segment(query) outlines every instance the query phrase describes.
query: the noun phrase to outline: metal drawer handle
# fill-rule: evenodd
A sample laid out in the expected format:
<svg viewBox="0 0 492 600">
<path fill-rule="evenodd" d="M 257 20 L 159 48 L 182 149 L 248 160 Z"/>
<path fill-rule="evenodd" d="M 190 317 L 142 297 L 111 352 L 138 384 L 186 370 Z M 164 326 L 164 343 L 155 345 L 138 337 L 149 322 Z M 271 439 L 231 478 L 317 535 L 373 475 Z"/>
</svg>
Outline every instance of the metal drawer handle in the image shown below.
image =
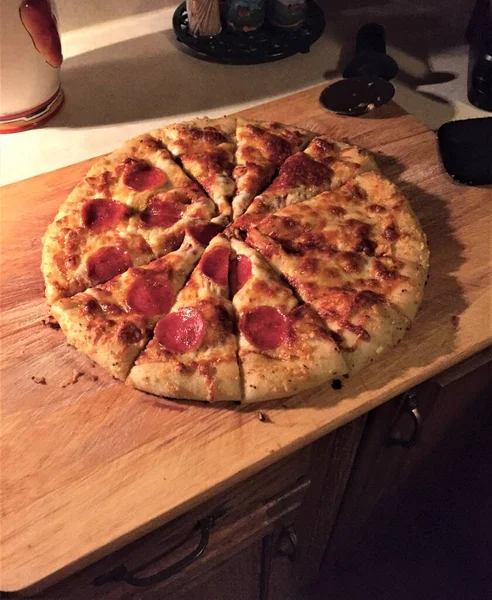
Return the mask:
<svg viewBox="0 0 492 600">
<path fill-rule="evenodd" d="M 94 579 L 93 584 L 96 586 L 101 586 L 110 582 L 124 582 L 130 585 L 138 587 L 146 587 L 155 585 L 164 581 L 190 565 L 204 553 L 208 545 L 211 529 L 215 524 L 215 519 L 212 515 L 197 522 L 190 532 L 181 542 L 157 557 L 131 571 L 123 564 L 114 568 L 102 575 Z M 198 529 L 200 532 L 200 539 L 196 548 L 183 558 L 159 572 L 147 577 L 138 577 L 134 575 L 177 549 L 189 540 Z"/>
<path fill-rule="evenodd" d="M 388 441 L 389 445 L 398 445 L 406 448 L 410 448 L 416 445 L 420 437 L 422 428 L 422 418 L 418 409 L 417 402 L 417 395 L 414 393 L 409 393 L 405 397 L 402 411 L 397 417 L 391 428 Z M 411 417 L 413 422 L 413 429 L 412 434 L 408 437 L 406 439 L 396 427 L 402 412 Z"/>
</svg>

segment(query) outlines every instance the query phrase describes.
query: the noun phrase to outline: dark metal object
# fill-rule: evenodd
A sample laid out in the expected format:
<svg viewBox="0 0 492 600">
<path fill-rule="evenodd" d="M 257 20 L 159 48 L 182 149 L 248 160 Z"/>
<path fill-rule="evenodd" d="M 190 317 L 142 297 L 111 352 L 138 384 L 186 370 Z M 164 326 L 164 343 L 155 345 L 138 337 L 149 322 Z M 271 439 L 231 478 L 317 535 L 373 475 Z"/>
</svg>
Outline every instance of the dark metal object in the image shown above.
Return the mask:
<svg viewBox="0 0 492 600">
<path fill-rule="evenodd" d="M 329 86 L 323 90 L 320 96 L 320 101 L 323 106 L 329 110 L 343 115 L 352 116 L 358 116 L 385 104 L 393 98 L 395 91 L 394 86 L 389 82 L 381 78 L 376 79 L 367 77 L 353 77 L 353 78 L 341 80 Z"/>
<path fill-rule="evenodd" d="M 292 526 L 284 527 L 280 533 L 279 538 L 277 544 L 277 550 L 280 555 L 288 557 L 293 563 L 298 556 L 299 552 L 299 543 L 297 535 L 294 530 Z"/>
<path fill-rule="evenodd" d="M 356 42 L 355 56 L 346 67 L 343 73 L 343 78 L 360 77 L 382 78 L 389 81 L 397 75 L 398 71 L 398 66 L 396 62 L 393 58 L 386 54 L 386 45 L 384 28 L 378 24 L 374 23 L 363 26 L 359 31 L 357 35 Z"/>
<path fill-rule="evenodd" d="M 404 395 L 403 406 L 394 423 L 390 430 L 388 442 L 389 445 L 397 445 L 406 448 L 410 448 L 416 445 L 420 437 L 422 428 L 422 419 L 417 404 L 417 395 L 414 393 L 409 393 Z M 410 436 L 406 437 L 398 430 L 397 426 L 402 414 L 410 416 L 413 424 L 413 429 Z"/>
<path fill-rule="evenodd" d="M 470 45 L 468 73 L 468 101 L 480 109 L 492 112 L 492 4 L 490 0 L 477 0 L 467 31 L 467 38 Z"/>
<path fill-rule="evenodd" d="M 104 574 L 94 579 L 93 584 L 98 587 L 110 582 L 123 582 L 136 587 L 147 587 L 155 585 L 162 582 L 187 567 L 199 558 L 205 551 L 208 545 L 211 528 L 215 525 L 216 516 L 210 516 L 199 521 L 186 537 L 173 547 L 160 555 L 131 571 L 123 564 L 116 567 Z M 200 539 L 198 544 L 195 549 L 186 556 L 163 570 L 147 577 L 137 577 L 136 573 L 143 570 L 176 550 L 189 540 L 197 531 L 200 531 Z"/>
<path fill-rule="evenodd" d="M 393 98 L 395 91 L 394 86 L 388 81 L 395 77 L 398 71 L 398 66 L 395 60 L 386 54 L 385 32 L 382 26 L 374 23 L 363 26 L 358 32 L 356 42 L 356 53 L 343 72 L 343 79 L 326 88 L 320 95 L 320 103 L 329 110 L 343 115 L 358 116 L 385 104 Z"/>
<path fill-rule="evenodd" d="M 468 185 L 492 185 L 492 117 L 484 118 L 460 120 L 446 123 L 440 127 L 437 134 L 440 153 L 443 164 L 448 174 L 461 183 Z"/>
<path fill-rule="evenodd" d="M 189 32 L 186 5 L 184 1 L 176 10 L 173 17 L 173 27 L 177 40 L 189 48 L 199 58 L 225 64 L 257 64 L 275 61 L 300 53 L 307 53 L 314 42 L 319 39 L 325 27 L 325 21 L 323 11 L 311 0 L 307 5 L 306 21 L 301 27 L 292 31 L 283 31 L 266 24 L 256 31 L 242 33 L 223 31 L 219 34 L 210 38 L 195 37 Z"/>
</svg>

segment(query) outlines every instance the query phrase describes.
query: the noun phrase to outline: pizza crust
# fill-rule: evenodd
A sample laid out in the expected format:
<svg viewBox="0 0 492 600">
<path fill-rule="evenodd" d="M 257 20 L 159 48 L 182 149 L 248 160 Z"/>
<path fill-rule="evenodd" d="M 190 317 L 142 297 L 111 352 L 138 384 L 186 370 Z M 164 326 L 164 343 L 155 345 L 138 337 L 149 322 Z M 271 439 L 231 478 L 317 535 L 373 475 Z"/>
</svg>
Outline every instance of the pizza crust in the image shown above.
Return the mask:
<svg viewBox="0 0 492 600">
<path fill-rule="evenodd" d="M 90 325 L 88 317 L 84 312 L 83 306 L 75 299 L 62 299 L 51 307 L 52 314 L 60 326 L 67 339 L 68 343 L 87 355 L 95 362 L 104 368 L 114 377 L 121 380 L 125 379 L 134 361 L 144 348 L 149 338 L 144 324 L 141 319 L 135 318 L 122 319 L 110 326 L 106 323 L 102 323 L 99 327 Z M 134 343 L 125 342 L 121 336 L 122 327 L 128 324 L 136 328 L 141 334 L 140 339 Z"/>
<path fill-rule="evenodd" d="M 140 390 L 157 395 L 176 399 L 199 400 L 205 400 L 210 402 L 227 401 L 241 401 L 241 393 L 237 363 L 232 361 L 212 363 L 208 368 L 209 373 L 200 372 L 198 367 L 184 365 L 175 358 L 170 358 L 167 362 L 153 362 L 137 364 L 131 369 L 127 383 Z"/>
<path fill-rule="evenodd" d="M 321 344 L 317 347 L 313 348 L 308 357 L 292 357 L 287 361 L 277 359 L 257 353 L 249 352 L 242 355 L 241 359 L 244 382 L 244 391 L 243 402 L 250 403 L 290 396 L 347 374 L 348 370 L 346 363 L 342 355 L 335 346 Z"/>
</svg>

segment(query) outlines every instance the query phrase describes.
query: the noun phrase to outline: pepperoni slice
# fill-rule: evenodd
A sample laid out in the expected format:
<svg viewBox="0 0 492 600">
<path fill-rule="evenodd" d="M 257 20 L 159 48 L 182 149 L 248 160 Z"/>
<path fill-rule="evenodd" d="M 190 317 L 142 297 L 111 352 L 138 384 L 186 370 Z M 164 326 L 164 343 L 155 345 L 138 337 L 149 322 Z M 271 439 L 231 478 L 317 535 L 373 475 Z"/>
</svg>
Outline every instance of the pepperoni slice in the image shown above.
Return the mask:
<svg viewBox="0 0 492 600">
<path fill-rule="evenodd" d="M 200 312 L 196 308 L 187 307 L 168 314 L 159 321 L 155 330 L 155 337 L 159 343 L 168 351 L 176 353 L 184 353 L 192 350 L 198 347 L 201 343 L 205 334 L 205 322 Z"/>
<path fill-rule="evenodd" d="M 99 249 L 90 256 L 87 261 L 87 268 L 89 277 L 93 283 L 97 284 L 102 282 L 107 281 L 129 269 L 132 265 L 132 260 L 129 254 L 124 250 L 118 247 L 112 246 L 107 246 Z"/>
<path fill-rule="evenodd" d="M 171 309 L 175 296 L 174 288 L 172 284 L 166 276 L 162 274 L 150 274 L 140 277 L 132 284 L 127 293 L 126 301 L 129 308 L 138 313 L 149 317 L 167 313 Z"/>
<path fill-rule="evenodd" d="M 231 266 L 231 287 L 233 294 L 240 290 L 252 275 L 252 264 L 250 258 L 244 255 L 238 254 L 233 262 Z"/>
<path fill-rule="evenodd" d="M 239 325 L 240 329 L 251 344 L 262 350 L 272 350 L 280 346 L 288 336 L 289 330 L 289 325 L 287 317 L 280 310 L 270 306 L 258 306 L 243 313 L 241 317 Z"/>
<path fill-rule="evenodd" d="M 229 266 L 229 259 L 230 251 L 227 247 L 217 247 L 206 253 L 201 262 L 201 269 L 203 274 L 216 283 L 223 286 L 227 285 Z"/>
<path fill-rule="evenodd" d="M 151 165 L 147 162 L 142 160 L 138 161 L 134 160 L 128 163 L 127 162 L 123 178 L 124 184 L 136 191 L 145 191 L 162 185 L 167 179 L 166 174 L 160 169 Z"/>
<path fill-rule="evenodd" d="M 214 237 L 223 230 L 223 226 L 213 223 L 209 223 L 204 225 L 202 224 L 196 225 L 192 225 L 187 228 L 188 233 L 199 243 L 204 246 L 207 246 Z"/>
<path fill-rule="evenodd" d="M 184 207 L 181 203 L 171 199 L 162 199 L 157 195 L 151 198 L 146 208 L 141 214 L 141 218 L 147 227 L 170 227 L 180 220 L 183 214 Z"/>
<path fill-rule="evenodd" d="M 96 199 L 85 202 L 82 208 L 82 221 L 85 226 L 92 231 L 97 232 L 101 232 L 106 231 L 114 227 L 127 213 L 127 207 L 123 204 L 117 201 L 101 199 Z"/>
</svg>

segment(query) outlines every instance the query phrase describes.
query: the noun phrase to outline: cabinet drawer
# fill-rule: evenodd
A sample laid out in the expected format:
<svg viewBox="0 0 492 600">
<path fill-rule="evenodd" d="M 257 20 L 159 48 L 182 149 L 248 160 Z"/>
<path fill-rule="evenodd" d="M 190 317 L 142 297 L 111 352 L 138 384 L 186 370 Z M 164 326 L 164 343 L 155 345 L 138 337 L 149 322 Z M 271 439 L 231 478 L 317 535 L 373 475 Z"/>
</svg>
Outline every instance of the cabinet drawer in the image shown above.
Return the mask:
<svg viewBox="0 0 492 600">
<path fill-rule="evenodd" d="M 97 600 L 102 599 L 111 600 L 162 599 L 163 595 L 194 586 L 215 567 L 272 531 L 278 522 L 291 522 L 308 486 L 309 447 L 275 464 L 224 493 L 213 498 L 141 539 L 101 560 L 73 576 L 39 594 L 27 596 L 46 599 Z M 134 585 L 121 581 L 121 577 L 132 581 Z"/>
</svg>

